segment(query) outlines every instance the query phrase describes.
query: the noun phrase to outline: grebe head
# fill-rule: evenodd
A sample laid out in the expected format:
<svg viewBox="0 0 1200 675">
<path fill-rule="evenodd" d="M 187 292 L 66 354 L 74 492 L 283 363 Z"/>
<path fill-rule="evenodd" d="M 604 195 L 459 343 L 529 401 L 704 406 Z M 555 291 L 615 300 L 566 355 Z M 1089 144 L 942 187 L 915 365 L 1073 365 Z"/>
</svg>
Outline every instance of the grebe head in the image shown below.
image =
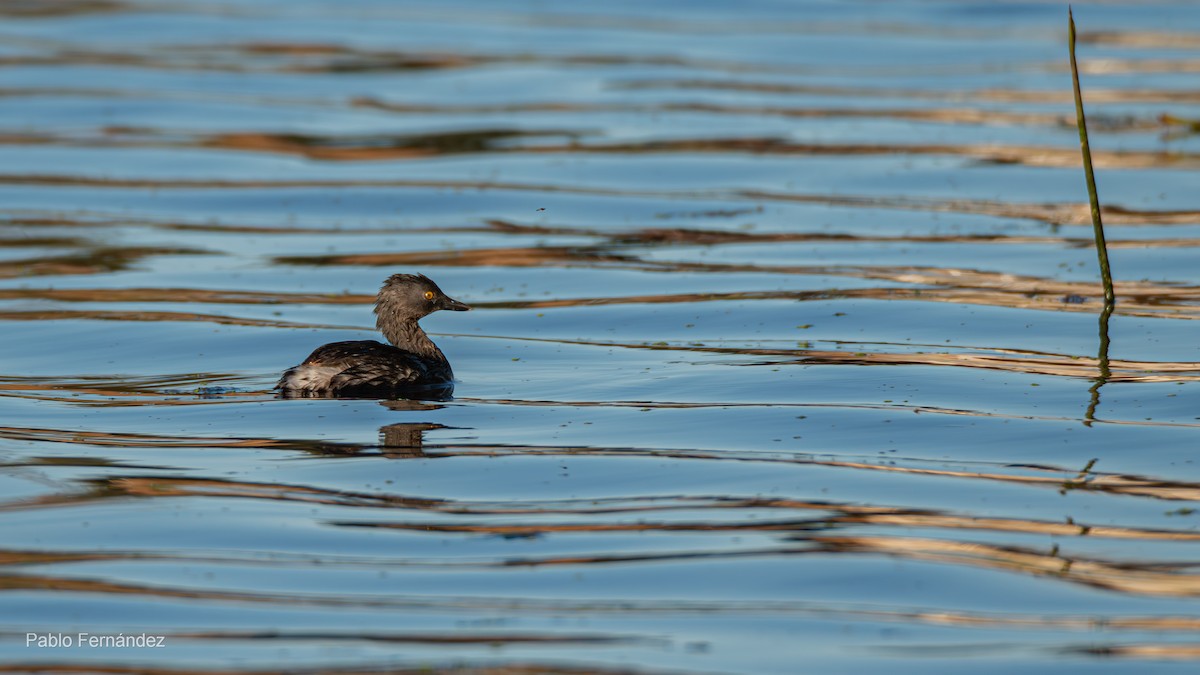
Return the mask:
<svg viewBox="0 0 1200 675">
<path fill-rule="evenodd" d="M 470 310 L 469 306 L 446 295 L 431 279 L 419 274 L 394 274 L 385 281 L 378 294 L 375 310 L 380 322 L 396 320 L 416 320 L 438 310 L 463 311 Z"/>
</svg>

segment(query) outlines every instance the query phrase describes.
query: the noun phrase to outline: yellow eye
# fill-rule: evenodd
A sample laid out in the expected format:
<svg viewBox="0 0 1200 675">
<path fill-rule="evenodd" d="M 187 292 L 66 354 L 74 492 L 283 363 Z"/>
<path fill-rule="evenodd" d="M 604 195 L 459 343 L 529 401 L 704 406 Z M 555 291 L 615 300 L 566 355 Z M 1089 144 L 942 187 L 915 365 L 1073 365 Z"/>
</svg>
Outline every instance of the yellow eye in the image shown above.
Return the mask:
<svg viewBox="0 0 1200 675">
<path fill-rule="evenodd" d="M 425 299 L 429 300 L 433 299 L 435 294 L 431 291 L 426 291 L 424 294 Z"/>
</svg>

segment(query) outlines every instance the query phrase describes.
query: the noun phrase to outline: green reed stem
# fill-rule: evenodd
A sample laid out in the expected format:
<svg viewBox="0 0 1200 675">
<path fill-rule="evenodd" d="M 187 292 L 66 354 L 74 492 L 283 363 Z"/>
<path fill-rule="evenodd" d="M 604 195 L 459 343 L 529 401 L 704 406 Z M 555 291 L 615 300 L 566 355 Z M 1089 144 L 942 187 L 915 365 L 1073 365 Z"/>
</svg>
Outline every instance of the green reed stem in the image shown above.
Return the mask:
<svg viewBox="0 0 1200 675">
<path fill-rule="evenodd" d="M 1102 221 L 1089 144 L 1075 52 L 1076 33 L 1072 10 L 1069 6 L 1069 51 L 1075 106 L 1086 180 L 1088 190 L 1094 234 L 1104 290 L 1105 304 L 1111 305 L 1116 302 Z"/>
</svg>

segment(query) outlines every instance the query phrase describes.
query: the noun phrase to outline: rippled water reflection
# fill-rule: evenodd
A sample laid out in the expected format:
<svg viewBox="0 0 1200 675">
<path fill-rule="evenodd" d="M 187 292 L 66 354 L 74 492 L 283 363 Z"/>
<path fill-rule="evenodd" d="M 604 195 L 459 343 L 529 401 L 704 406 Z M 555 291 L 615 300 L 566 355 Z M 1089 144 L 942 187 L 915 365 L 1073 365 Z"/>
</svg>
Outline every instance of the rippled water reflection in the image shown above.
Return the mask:
<svg viewBox="0 0 1200 675">
<path fill-rule="evenodd" d="M 67 672 L 438 670 L 448 672 L 1014 672 L 1191 672 L 1200 653 L 1197 428 L 1200 208 L 1195 114 L 1200 17 L 1187 3 L 1077 5 L 1084 86 L 1119 298 L 1106 355 L 1098 347 L 1099 291 L 1067 73 L 1064 8 L 1050 4 L 906 2 L 654 4 L 178 2 L 7 3 L 0 26 L 0 359 L 3 669 Z M 281 371 L 324 342 L 373 337 L 370 303 L 383 277 L 422 271 L 477 311 L 425 319 L 459 376 L 453 401 L 278 400 L 270 389 Z M 26 633 L 165 634 L 164 649 L 36 648 Z"/>
</svg>

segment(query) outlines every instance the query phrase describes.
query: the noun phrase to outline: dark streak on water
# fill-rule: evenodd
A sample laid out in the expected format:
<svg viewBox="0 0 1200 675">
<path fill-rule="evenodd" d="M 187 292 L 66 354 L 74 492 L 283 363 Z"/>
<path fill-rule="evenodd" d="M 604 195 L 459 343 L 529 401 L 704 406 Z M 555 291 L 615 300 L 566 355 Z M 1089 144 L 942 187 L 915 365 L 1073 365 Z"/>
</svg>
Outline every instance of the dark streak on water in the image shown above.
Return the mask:
<svg viewBox="0 0 1200 675">
<path fill-rule="evenodd" d="M 1200 470 L 1197 466 L 1200 203 L 1196 191 L 1200 16 L 1186 3 L 1077 5 L 1085 88 L 1120 301 L 1110 323 L 1111 352 L 1097 355 L 1099 295 L 1066 68 L 1064 10 L 1052 4 L 907 2 L 579 4 L 73 1 L 0 5 L 0 364 L 0 670 L 51 672 L 751 672 L 1193 672 L 1200 655 Z M 423 271 L 478 311 L 426 320 L 460 376 L 454 401 L 277 400 L 270 390 L 279 372 L 325 341 L 371 337 L 371 297 L 384 275 Z M 28 633 L 165 634 L 163 650 L 27 647 Z"/>
</svg>

